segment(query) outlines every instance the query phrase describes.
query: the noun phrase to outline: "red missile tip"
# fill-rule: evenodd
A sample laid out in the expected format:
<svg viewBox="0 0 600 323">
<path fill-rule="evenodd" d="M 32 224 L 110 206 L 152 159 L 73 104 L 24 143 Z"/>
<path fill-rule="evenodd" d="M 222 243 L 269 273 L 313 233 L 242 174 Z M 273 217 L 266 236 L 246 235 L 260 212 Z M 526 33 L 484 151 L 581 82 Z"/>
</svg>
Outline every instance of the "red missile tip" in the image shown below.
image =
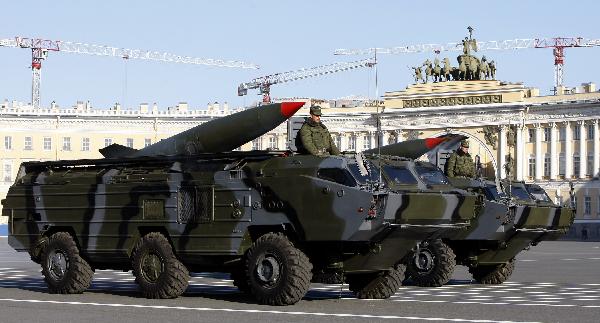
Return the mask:
<svg viewBox="0 0 600 323">
<path fill-rule="evenodd" d="M 429 149 L 431 149 L 443 142 L 447 140 L 448 139 L 443 137 L 440 137 L 436 138 L 426 138 L 425 141 L 425 146 Z"/>
<path fill-rule="evenodd" d="M 305 102 L 284 102 L 282 103 L 281 104 L 281 113 L 284 117 L 289 118 L 293 115 L 303 106 L 304 106 Z"/>
</svg>

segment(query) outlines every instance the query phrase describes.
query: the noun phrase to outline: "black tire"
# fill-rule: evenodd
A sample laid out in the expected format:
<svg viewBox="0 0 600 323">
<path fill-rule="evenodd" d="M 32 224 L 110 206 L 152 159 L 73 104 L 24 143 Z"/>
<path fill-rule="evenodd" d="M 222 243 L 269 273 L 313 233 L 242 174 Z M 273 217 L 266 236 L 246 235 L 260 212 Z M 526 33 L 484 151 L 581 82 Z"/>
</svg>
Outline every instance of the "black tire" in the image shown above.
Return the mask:
<svg viewBox="0 0 600 323">
<path fill-rule="evenodd" d="M 309 289 L 312 277 L 312 265 L 306 255 L 289 241 L 286 236 L 280 233 L 268 233 L 257 239 L 250 248 L 247 255 L 246 268 L 247 281 L 252 293 L 260 304 L 275 305 L 288 305 L 295 304 L 304 297 Z"/>
<path fill-rule="evenodd" d="M 43 249 L 41 259 L 42 273 L 50 293 L 57 294 L 79 294 L 88 289 L 91 284 L 94 272 L 88 263 L 80 256 L 79 251 L 75 242 L 69 233 L 65 232 L 58 232 L 51 235 Z"/>
<path fill-rule="evenodd" d="M 233 281 L 233 285 L 237 287 L 241 292 L 245 293 L 249 293 L 250 289 L 244 268 L 234 268 L 230 274 L 230 277 Z"/>
<path fill-rule="evenodd" d="M 421 242 L 418 254 L 417 253 L 408 261 L 406 275 L 415 285 L 425 287 L 438 287 L 444 285 L 452 278 L 456 265 L 456 257 L 452 249 L 440 239 Z"/>
<path fill-rule="evenodd" d="M 513 258 L 506 263 L 495 265 L 480 265 L 476 267 L 470 267 L 469 270 L 473 277 L 476 281 L 482 284 L 501 284 L 507 280 L 511 276 L 515 266 L 515 259 Z"/>
<path fill-rule="evenodd" d="M 386 299 L 395 294 L 398 289 L 402 284 L 406 268 L 405 264 L 398 264 L 389 270 L 374 274 L 360 274 L 348 275 L 347 280 L 350 290 L 355 293 L 356 297 L 362 299 Z"/>
<path fill-rule="evenodd" d="M 152 299 L 156 299 L 175 298 L 181 295 L 186 289 L 188 285 L 190 277 L 187 269 L 175 256 L 168 240 L 160 233 L 156 232 L 152 232 L 141 238 L 137 243 L 132 254 L 132 270 L 138 285 L 144 297 Z"/>
</svg>

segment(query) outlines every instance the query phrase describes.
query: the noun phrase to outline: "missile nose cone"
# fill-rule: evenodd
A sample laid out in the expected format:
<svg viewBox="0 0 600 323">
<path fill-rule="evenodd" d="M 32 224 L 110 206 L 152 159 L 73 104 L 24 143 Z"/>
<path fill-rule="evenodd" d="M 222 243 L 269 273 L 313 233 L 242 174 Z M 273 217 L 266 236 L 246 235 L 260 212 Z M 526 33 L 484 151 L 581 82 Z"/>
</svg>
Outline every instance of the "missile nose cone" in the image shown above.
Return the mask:
<svg viewBox="0 0 600 323">
<path fill-rule="evenodd" d="M 425 145 L 428 149 L 432 149 L 436 146 L 449 139 L 445 137 L 439 137 L 437 138 L 426 138 L 425 141 Z"/>
<path fill-rule="evenodd" d="M 281 103 L 281 113 L 284 117 L 289 118 L 297 112 L 305 103 L 303 102 L 285 102 Z"/>
</svg>

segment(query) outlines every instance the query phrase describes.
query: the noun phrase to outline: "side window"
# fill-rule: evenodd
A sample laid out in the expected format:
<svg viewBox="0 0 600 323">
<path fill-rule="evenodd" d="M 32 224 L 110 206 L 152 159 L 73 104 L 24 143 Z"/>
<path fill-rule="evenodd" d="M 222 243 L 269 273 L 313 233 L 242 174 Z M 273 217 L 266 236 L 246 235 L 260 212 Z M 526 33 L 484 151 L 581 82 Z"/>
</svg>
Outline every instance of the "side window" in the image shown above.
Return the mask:
<svg viewBox="0 0 600 323">
<path fill-rule="evenodd" d="M 353 187 L 357 185 L 356 181 L 353 178 L 345 169 L 333 168 L 323 168 L 318 170 L 317 176 L 322 179 L 334 182 L 347 186 Z"/>
<path fill-rule="evenodd" d="M 385 172 L 393 183 L 403 185 L 401 184 L 408 185 L 412 185 L 417 184 L 417 181 L 411 172 L 407 169 L 403 167 L 384 166 L 384 170 Z"/>
</svg>

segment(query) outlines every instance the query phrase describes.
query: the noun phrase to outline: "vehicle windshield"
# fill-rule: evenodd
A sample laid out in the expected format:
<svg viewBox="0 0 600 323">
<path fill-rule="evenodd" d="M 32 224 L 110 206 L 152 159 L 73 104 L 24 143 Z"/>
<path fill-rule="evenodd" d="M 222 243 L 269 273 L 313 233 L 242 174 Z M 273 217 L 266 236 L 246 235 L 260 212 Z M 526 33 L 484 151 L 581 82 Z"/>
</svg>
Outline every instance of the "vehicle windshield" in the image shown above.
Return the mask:
<svg viewBox="0 0 600 323">
<path fill-rule="evenodd" d="M 486 185 L 484 190 L 487 199 L 492 201 L 496 201 L 500 200 L 501 196 L 501 195 L 498 191 L 496 185 Z"/>
<path fill-rule="evenodd" d="M 417 173 L 422 180 L 427 184 L 433 185 L 437 185 L 448 184 L 448 180 L 441 170 L 436 167 L 432 165 L 419 165 L 415 167 Z"/>
<path fill-rule="evenodd" d="M 539 201 L 548 202 L 552 202 L 550 198 L 547 194 L 541 187 L 537 186 L 528 186 L 527 188 L 529 192 L 534 198 L 535 200 Z"/>
<path fill-rule="evenodd" d="M 378 181 L 380 177 L 380 173 L 378 168 L 370 161 L 366 161 L 366 167 L 368 171 L 366 175 L 362 175 L 359 169 L 359 165 L 354 163 L 348 165 L 349 170 L 357 181 L 362 184 L 366 184 L 369 182 Z"/>
<path fill-rule="evenodd" d="M 417 184 L 417 180 L 413 175 L 407 168 L 395 166 L 385 165 L 383 169 L 388 178 L 395 184 L 400 185 L 412 185 Z"/>
<path fill-rule="evenodd" d="M 523 187 L 517 186 L 512 186 L 511 193 L 514 197 L 520 200 L 531 200 L 531 196 L 529 194 Z"/>
</svg>

